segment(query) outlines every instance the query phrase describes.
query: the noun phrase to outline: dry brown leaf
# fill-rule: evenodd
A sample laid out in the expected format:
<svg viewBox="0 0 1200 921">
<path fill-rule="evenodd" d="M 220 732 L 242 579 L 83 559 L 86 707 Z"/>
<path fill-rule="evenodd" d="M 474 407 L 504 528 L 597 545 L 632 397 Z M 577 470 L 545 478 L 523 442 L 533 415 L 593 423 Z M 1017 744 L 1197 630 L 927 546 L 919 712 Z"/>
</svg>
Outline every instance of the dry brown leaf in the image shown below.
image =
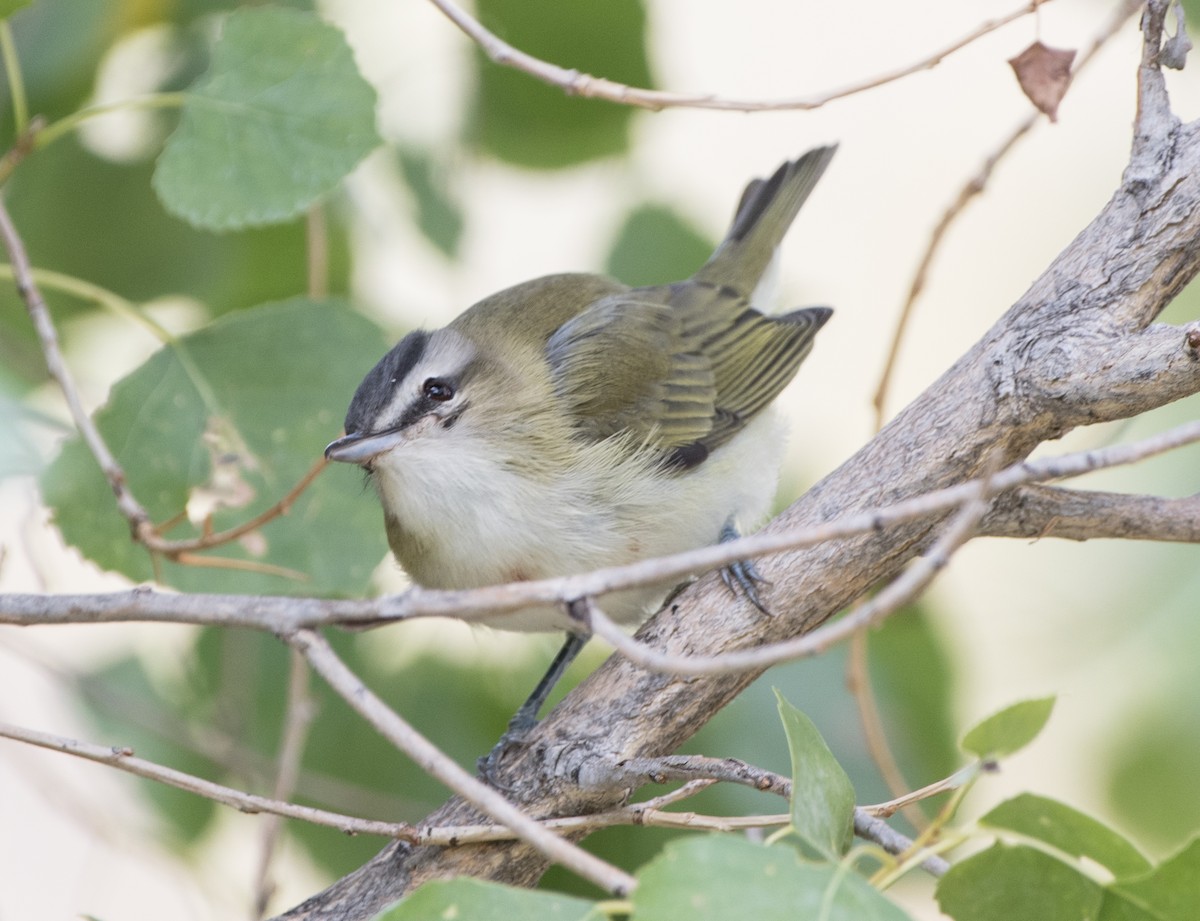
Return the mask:
<svg viewBox="0 0 1200 921">
<path fill-rule="evenodd" d="M 1009 62 L 1024 93 L 1037 108 L 1048 116 L 1051 121 L 1056 121 L 1058 107 L 1067 90 L 1071 75 L 1070 68 L 1076 54 L 1075 50 L 1054 49 L 1036 41 Z"/>
</svg>

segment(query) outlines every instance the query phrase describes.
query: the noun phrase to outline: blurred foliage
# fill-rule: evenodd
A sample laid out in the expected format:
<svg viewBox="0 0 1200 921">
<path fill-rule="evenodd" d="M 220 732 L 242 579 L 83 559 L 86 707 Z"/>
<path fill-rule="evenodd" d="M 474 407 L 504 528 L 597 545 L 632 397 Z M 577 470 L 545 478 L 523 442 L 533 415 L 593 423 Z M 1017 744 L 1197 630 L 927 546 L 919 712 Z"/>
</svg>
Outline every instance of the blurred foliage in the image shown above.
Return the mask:
<svg viewBox="0 0 1200 921">
<path fill-rule="evenodd" d="M 1200 723 L 1200 710 L 1193 697 L 1175 699 L 1169 709 L 1164 709 L 1162 700 L 1138 708 L 1140 712 L 1131 720 L 1106 766 L 1109 799 L 1118 816 L 1141 834 L 1148 835 L 1157 848 L 1176 846 L 1200 827 L 1200 799 L 1197 795 L 1196 770 L 1200 760 L 1200 739 L 1195 730 Z M 1163 803 L 1170 803 L 1172 808 L 1163 808 Z"/>
<path fill-rule="evenodd" d="M 40 466 L 40 459 L 29 430 L 31 420 L 42 421 L 46 418 L 19 399 L 20 386 L 4 365 L 0 362 L 0 482 L 6 477 L 35 474 Z"/>
<path fill-rule="evenodd" d="M 675 211 L 665 206 L 645 205 L 633 210 L 623 224 L 608 256 L 605 269 L 608 274 L 632 286 L 667 284 L 691 275 L 705 262 L 714 250 L 716 242 L 708 239 L 692 227 Z"/>
<path fill-rule="evenodd" d="M 635 109 L 603 101 L 571 97 L 512 68 L 496 66 L 478 49 L 475 53 L 474 93 L 469 137 L 482 151 L 514 164 L 532 168 L 560 168 L 627 151 L 631 121 L 636 117 Z M 634 86 L 649 87 L 652 83 L 645 39 L 645 13 L 640 0 L 613 0 L 600 4 L 576 0 L 534 4 L 524 0 L 481 0 L 474 5 L 479 20 L 502 39 L 551 64 Z"/>
<path fill-rule="evenodd" d="M 425 237 L 446 256 L 452 258 L 456 255 L 464 227 L 463 210 L 449 178 L 432 154 L 412 148 L 401 148 L 396 150 L 397 161 L 402 175 L 416 201 L 416 222 Z"/>
<path fill-rule="evenodd" d="M 31 157 L 7 185 L 9 208 L 35 267 L 65 273 L 137 301 L 180 294 L 198 300 L 212 316 L 302 292 L 306 275 L 305 222 L 300 220 L 220 236 L 200 231 L 163 212 L 150 186 L 151 162 L 117 163 L 90 152 L 69 137 Z M 0 364 L 28 383 L 40 380 L 46 374 L 25 309 L 11 286 L 0 286 Z M 345 224 L 334 211 L 330 225 L 329 269 L 331 290 L 345 291 L 350 266 Z M 55 319 L 60 322 L 98 311 L 98 305 L 48 289 L 43 290 Z"/>
<path fill-rule="evenodd" d="M 868 633 L 868 657 L 872 686 L 880 708 L 891 746 L 905 776 L 913 786 L 921 786 L 952 773 L 962 760 L 956 742 L 958 734 L 952 704 L 958 683 L 953 662 L 933 622 L 933 616 L 924 604 L 912 604 L 887 619 L 881 627 Z"/>
</svg>

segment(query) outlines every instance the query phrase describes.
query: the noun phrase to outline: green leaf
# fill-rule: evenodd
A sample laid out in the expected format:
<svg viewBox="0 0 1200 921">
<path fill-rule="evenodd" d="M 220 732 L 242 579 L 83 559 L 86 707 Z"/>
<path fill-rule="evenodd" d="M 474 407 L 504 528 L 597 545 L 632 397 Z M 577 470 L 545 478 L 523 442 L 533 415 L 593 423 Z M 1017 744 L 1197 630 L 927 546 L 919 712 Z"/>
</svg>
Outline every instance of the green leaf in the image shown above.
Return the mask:
<svg viewBox="0 0 1200 921">
<path fill-rule="evenodd" d="M 239 10 L 230 15 L 214 52 L 210 71 L 188 94 L 179 127 L 166 144 L 154 176 L 154 186 L 166 209 L 198 226 L 218 231 L 277 222 L 296 216 L 333 187 L 380 141 L 375 125 L 375 92 L 359 73 L 342 33 L 310 13 L 264 7 Z"/>
<path fill-rule="evenodd" d="M 573 96 L 517 70 L 495 64 L 481 52 L 476 52 L 476 91 L 471 129 L 474 140 L 491 154 L 518 165 L 539 168 L 559 168 L 625 152 L 629 143 L 629 127 L 635 111 L 632 107 Z M 531 3 L 526 0 L 479 0 L 474 9 L 481 22 L 521 50 L 563 67 L 589 73 L 632 85 L 649 86 L 651 81 L 645 43 L 645 12 L 641 0 L 608 0 L 604 3 Z"/>
<path fill-rule="evenodd" d="M 1141 702 L 1122 726 L 1119 737 L 1112 740 L 1117 749 L 1099 765 L 1106 774 L 1108 800 L 1124 825 L 1134 830 L 1143 841 L 1148 837 L 1163 851 L 1186 839 L 1200 826 L 1200 797 L 1196 796 L 1196 766 L 1200 761 L 1200 734 L 1193 728 L 1200 724 L 1200 709 L 1189 686 L 1175 689 L 1176 698 L 1168 705 L 1169 691 L 1162 698 Z"/>
<path fill-rule="evenodd" d="M 15 173 L 4 191 L 14 221 L 38 267 L 70 275 L 135 300 L 152 300 L 179 293 L 202 301 L 213 315 L 292 295 L 304 288 L 307 275 L 305 220 L 217 235 L 199 230 L 165 213 L 151 187 L 152 163 L 115 163 L 90 153 L 72 136 L 38 152 L 36 159 Z M 26 310 L 11 284 L 0 284 L 0 365 L 27 380 L 40 380 L 45 374 Z M 346 290 L 349 271 L 346 230 L 335 212 L 330 214 L 330 284 L 333 291 Z M 64 296 L 48 285 L 42 288 L 61 333 L 71 344 L 68 319 L 99 309 L 90 302 Z M 69 223 L 73 234 L 63 235 L 61 228 Z"/>
<path fill-rule="evenodd" d="M 467 878 L 436 880 L 423 884 L 397 906 L 377 916 L 377 921 L 455 921 L 548 921 L 580 921 L 605 918 L 591 902 L 550 893 L 518 888 Z"/>
<path fill-rule="evenodd" d="M 33 0 L 0 0 L 0 18 L 7 18 L 17 11 L 30 4 Z"/>
<path fill-rule="evenodd" d="M 296 299 L 229 315 L 182 339 L 179 348 L 164 348 L 113 387 L 108 404 L 96 413 L 95 422 L 126 473 L 128 484 L 156 522 L 178 516 L 200 487 L 229 492 L 245 504 L 218 509 L 211 518 L 215 531 L 239 524 L 283 498 L 320 456 L 325 444 L 338 435 L 347 404 L 363 374 L 388 347 L 377 328 L 339 302 Z M 297 500 L 287 515 L 273 520 L 245 540 L 218 548 L 213 555 L 302 572 L 304 582 L 277 574 L 162 563 L 161 581 L 184 591 L 361 595 L 385 550 L 377 503 L 364 492 L 356 470 L 326 470 Z M 128 524 L 117 512 L 109 486 L 81 440 L 72 439 L 43 475 L 42 489 L 64 538 L 96 563 L 140 582 L 156 577 L 148 553 L 130 539 Z M 197 536 L 198 529 L 186 524 L 166 533 L 173 538 Z"/>
<path fill-rule="evenodd" d="M 1100 885 L 1067 864 L 1031 847 L 997 843 L 990 848 L 954 864 L 939 883 L 936 894 L 941 911 L 957 921 L 1024 921 L 1082 921 L 1095 918 L 1100 908 L 1103 892 Z"/>
<path fill-rule="evenodd" d="M 792 764 L 793 787 L 791 813 L 794 830 L 802 840 L 828 859 L 834 860 L 848 849 L 853 836 L 853 813 L 855 798 L 853 786 L 810 719 L 776 692 L 779 711 L 788 741 Z"/>
<path fill-rule="evenodd" d="M 1142 877 L 1130 880 L 1120 880 L 1111 887 L 1114 899 L 1112 910 L 1106 900 L 1106 913 L 1101 916 L 1101 921 L 1123 921 L 1127 917 L 1134 917 L 1123 902 L 1127 902 L 1146 912 L 1146 916 L 1157 921 L 1194 921 L 1200 902 L 1200 839 L 1194 839 L 1178 853 Z"/>
<path fill-rule="evenodd" d="M 670 283 L 690 276 L 702 265 L 716 245 L 693 228 L 675 211 L 664 206 L 647 205 L 637 209 L 628 216 L 620 231 L 607 260 L 605 272 L 631 286 L 644 286 Z"/>
<path fill-rule="evenodd" d="M 870 675 L 888 729 L 889 740 L 906 776 L 913 778 L 944 777 L 950 775 L 962 762 L 957 744 L 958 730 L 953 718 L 951 702 L 956 699 L 954 662 L 925 605 L 911 605 L 885 620 L 880 628 L 869 633 L 869 653 Z M 912 662 L 921 662 L 921 668 L 912 668 Z"/>
<path fill-rule="evenodd" d="M 982 758 L 1005 757 L 1019 750 L 1031 742 L 1040 732 L 1048 720 L 1056 699 L 1051 697 L 1020 702 L 1010 706 L 987 718 L 968 731 L 961 742 L 963 750 Z"/>
<path fill-rule="evenodd" d="M 398 150 L 397 155 L 403 176 L 416 201 L 417 209 L 417 224 L 424 236 L 448 257 L 453 257 L 457 252 L 464 225 L 464 220 L 459 202 L 448 185 L 443 171 L 439 169 L 433 157 L 414 150 Z"/>
<path fill-rule="evenodd" d="M 729 921 L 742 918 L 758 921 L 793 921 L 810 918 L 825 921 L 905 921 L 909 916 L 853 872 L 834 866 L 803 865 L 794 850 L 783 845 L 765 846 L 732 835 L 713 835 L 684 838 L 667 844 L 661 855 L 640 870 L 639 884 L 632 897 L 633 911 L 630 921 Z"/>
<path fill-rule="evenodd" d="M 1059 802 L 1029 793 L 1023 793 L 995 807 L 978 821 L 985 826 L 1012 831 L 1043 842 L 1058 850 L 1075 857 L 1087 857 L 1108 868 L 1116 876 L 1135 875 L 1149 870 L 1151 865 L 1132 843 L 1114 830 L 1095 819 Z"/>
</svg>

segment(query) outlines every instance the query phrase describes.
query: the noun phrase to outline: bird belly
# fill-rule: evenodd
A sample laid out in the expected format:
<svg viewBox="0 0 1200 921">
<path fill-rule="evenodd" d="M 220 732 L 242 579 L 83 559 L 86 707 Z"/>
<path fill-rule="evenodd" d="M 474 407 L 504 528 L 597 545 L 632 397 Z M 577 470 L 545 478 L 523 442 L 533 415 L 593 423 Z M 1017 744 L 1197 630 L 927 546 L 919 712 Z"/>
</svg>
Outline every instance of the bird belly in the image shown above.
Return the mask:
<svg viewBox="0 0 1200 921">
<path fill-rule="evenodd" d="M 597 456 L 585 456 L 560 475 L 514 469 L 466 449 L 455 454 L 453 469 L 409 455 L 403 467 L 376 469 L 376 480 L 388 517 L 388 533 L 393 552 L 413 581 L 428 588 L 462 589 L 569 575 L 715 544 L 725 523 L 756 524 L 773 498 L 783 436 L 769 413 L 763 413 L 696 468 L 680 473 L 659 471 L 650 459 L 594 445 Z M 601 596 L 596 602 L 611 618 L 624 623 L 641 621 L 680 580 L 670 577 L 655 584 Z M 571 624 L 562 606 L 538 606 L 486 619 L 489 625 L 509 630 L 540 631 L 567 629 Z"/>
</svg>

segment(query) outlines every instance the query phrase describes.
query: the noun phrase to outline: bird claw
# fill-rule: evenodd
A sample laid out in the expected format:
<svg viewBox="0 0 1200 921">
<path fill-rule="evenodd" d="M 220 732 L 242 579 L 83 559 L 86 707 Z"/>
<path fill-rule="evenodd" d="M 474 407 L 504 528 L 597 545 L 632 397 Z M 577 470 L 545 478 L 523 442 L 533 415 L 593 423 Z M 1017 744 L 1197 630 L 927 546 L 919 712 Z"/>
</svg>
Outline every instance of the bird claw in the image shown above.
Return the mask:
<svg viewBox="0 0 1200 921">
<path fill-rule="evenodd" d="M 760 572 L 753 560 L 732 562 L 720 570 L 720 575 L 725 585 L 735 597 L 740 593 L 764 615 L 772 616 L 771 612 L 767 609 L 758 596 L 757 584 L 771 584 Z M 721 543 L 729 542 L 741 536 L 736 527 L 731 522 L 722 529 L 719 539 Z"/>
<path fill-rule="evenodd" d="M 519 710 L 509 724 L 507 729 L 490 751 L 478 759 L 476 765 L 480 777 L 491 786 L 503 792 L 511 792 L 513 787 L 499 778 L 499 766 L 509 752 L 521 746 L 531 729 L 538 724 L 536 718 L 529 719 Z"/>
</svg>

